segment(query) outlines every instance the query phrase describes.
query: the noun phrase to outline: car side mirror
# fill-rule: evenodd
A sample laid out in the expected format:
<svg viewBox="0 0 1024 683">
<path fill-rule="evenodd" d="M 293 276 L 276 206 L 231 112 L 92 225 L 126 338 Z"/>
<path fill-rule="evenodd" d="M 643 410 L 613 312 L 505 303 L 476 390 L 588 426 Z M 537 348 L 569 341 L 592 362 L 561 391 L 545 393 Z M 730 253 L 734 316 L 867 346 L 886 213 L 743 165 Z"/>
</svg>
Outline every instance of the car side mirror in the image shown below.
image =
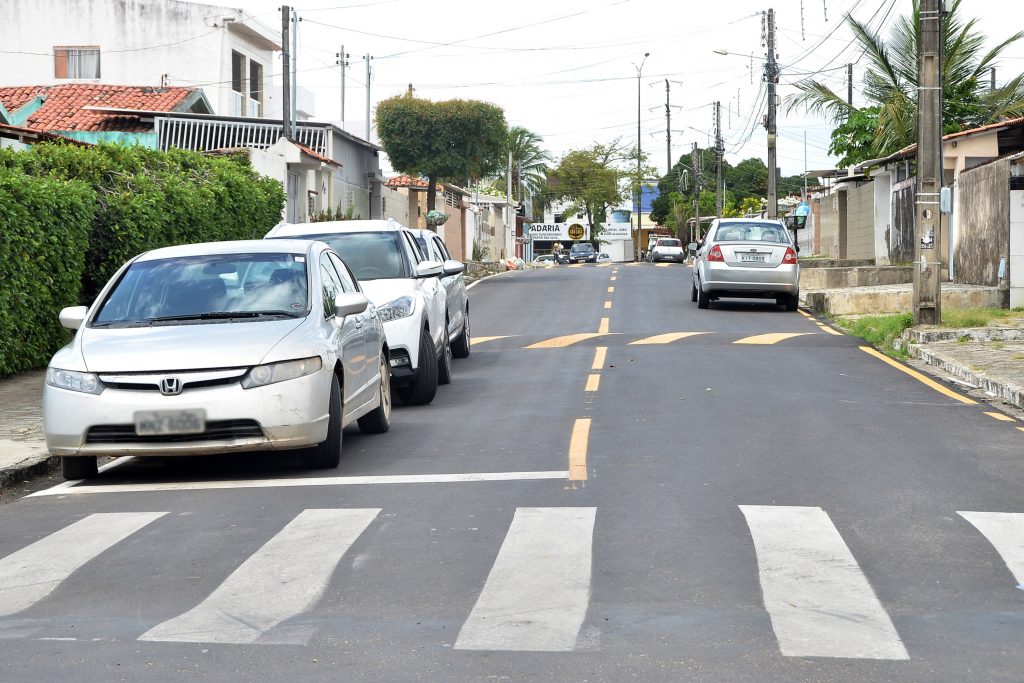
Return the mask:
<svg viewBox="0 0 1024 683">
<path fill-rule="evenodd" d="M 369 301 L 365 295 L 359 292 L 344 292 L 339 294 L 335 297 L 334 304 L 335 315 L 338 317 L 343 317 L 364 312 L 369 305 Z"/>
<path fill-rule="evenodd" d="M 448 276 L 462 274 L 465 270 L 465 265 L 461 262 L 451 259 L 449 259 L 443 262 L 443 275 Z"/>
<path fill-rule="evenodd" d="M 73 307 L 67 307 L 62 309 L 59 314 L 59 320 L 61 325 L 69 330 L 79 330 L 88 312 L 87 306 L 75 306 Z"/>
<path fill-rule="evenodd" d="M 421 261 L 416 264 L 416 277 L 420 278 L 427 277 L 436 277 L 444 272 L 444 264 L 439 261 Z"/>
</svg>

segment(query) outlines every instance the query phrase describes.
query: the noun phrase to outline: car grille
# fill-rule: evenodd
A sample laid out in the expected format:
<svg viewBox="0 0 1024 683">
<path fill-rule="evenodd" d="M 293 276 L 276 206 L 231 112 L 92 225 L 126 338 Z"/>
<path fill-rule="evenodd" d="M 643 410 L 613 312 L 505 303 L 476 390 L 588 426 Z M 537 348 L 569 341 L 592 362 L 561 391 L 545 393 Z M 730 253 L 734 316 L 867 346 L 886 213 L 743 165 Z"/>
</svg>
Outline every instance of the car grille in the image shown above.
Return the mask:
<svg viewBox="0 0 1024 683">
<path fill-rule="evenodd" d="M 140 436 L 136 434 L 134 425 L 103 425 L 90 428 L 86 437 L 86 444 L 161 443 L 178 443 L 201 442 L 247 438 L 263 438 L 263 432 L 257 421 L 245 419 L 233 420 L 211 421 L 206 423 L 206 429 L 203 433 L 155 435 Z"/>
</svg>

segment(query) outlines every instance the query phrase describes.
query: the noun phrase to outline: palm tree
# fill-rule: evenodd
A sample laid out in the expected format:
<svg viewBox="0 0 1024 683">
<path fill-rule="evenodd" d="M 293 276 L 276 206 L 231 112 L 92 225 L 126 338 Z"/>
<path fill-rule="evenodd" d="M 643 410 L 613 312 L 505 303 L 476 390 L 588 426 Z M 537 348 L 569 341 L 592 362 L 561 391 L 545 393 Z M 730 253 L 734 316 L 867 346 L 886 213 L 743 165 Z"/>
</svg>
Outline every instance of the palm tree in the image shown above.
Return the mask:
<svg viewBox="0 0 1024 683">
<path fill-rule="evenodd" d="M 898 18 L 887 42 L 863 23 L 847 15 L 846 20 L 868 60 L 863 92 L 868 104 L 862 108 L 854 107 L 825 84 L 811 78 L 795 85 L 801 92 L 788 100 L 788 112 L 801 107 L 810 113 L 829 117 L 838 124 L 850 122 L 848 131 L 841 126 L 833 133 L 833 153 L 837 146 L 837 134 L 853 135 L 854 120 L 869 120 L 874 127 L 869 146 L 858 154 L 859 160 L 886 156 L 916 141 L 919 26 L 919 0 L 912 0 L 912 15 Z M 942 28 L 943 112 L 944 133 L 949 133 L 999 121 L 1004 118 L 1024 116 L 1024 74 L 1018 75 L 1001 87 L 990 91 L 985 77 L 1003 51 L 1024 36 L 1024 32 L 1019 32 L 984 52 L 985 37 L 976 30 L 976 20 L 962 22 L 957 14 L 962 0 L 954 0 L 951 9 L 944 15 Z"/>
<path fill-rule="evenodd" d="M 513 194 L 517 201 L 522 201 L 524 193 L 536 196 L 544 186 L 549 165 L 552 159 L 549 153 L 541 148 L 544 138 L 518 125 L 509 128 L 507 139 L 507 147 L 499 177 L 503 188 L 508 179 L 508 153 L 512 154 L 512 167 L 511 171 Z"/>
</svg>

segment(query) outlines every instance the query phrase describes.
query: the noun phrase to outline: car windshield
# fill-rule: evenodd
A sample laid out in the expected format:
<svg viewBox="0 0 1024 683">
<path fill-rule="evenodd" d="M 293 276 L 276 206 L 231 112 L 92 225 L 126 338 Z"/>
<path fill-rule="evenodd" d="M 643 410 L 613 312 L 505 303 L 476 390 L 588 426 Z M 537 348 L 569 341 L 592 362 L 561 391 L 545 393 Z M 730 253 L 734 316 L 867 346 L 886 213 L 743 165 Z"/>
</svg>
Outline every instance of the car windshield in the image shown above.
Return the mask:
<svg viewBox="0 0 1024 683">
<path fill-rule="evenodd" d="M 591 252 L 594 250 L 593 245 L 586 243 L 580 243 L 578 244 L 574 244 L 571 248 L 572 253 Z"/>
<path fill-rule="evenodd" d="M 772 223 L 752 223 L 726 223 L 720 224 L 714 238 L 716 242 L 730 241 L 747 242 L 759 242 L 788 243 L 788 234 L 780 225 Z"/>
<path fill-rule="evenodd" d="M 397 232 L 361 232 L 300 236 L 299 239 L 314 239 L 327 243 L 339 254 L 358 280 L 392 279 L 408 277 L 401 254 L 398 240 L 399 236 Z"/>
<path fill-rule="evenodd" d="M 671 247 L 680 248 L 681 244 L 679 240 L 675 239 L 663 239 L 658 241 L 657 246 L 660 247 Z"/>
<path fill-rule="evenodd" d="M 91 325 L 106 327 L 128 327 L 141 325 L 283 319 L 305 316 L 309 311 L 305 255 L 290 253 L 236 253 L 188 256 L 135 262 L 129 267 L 103 302 Z"/>
</svg>

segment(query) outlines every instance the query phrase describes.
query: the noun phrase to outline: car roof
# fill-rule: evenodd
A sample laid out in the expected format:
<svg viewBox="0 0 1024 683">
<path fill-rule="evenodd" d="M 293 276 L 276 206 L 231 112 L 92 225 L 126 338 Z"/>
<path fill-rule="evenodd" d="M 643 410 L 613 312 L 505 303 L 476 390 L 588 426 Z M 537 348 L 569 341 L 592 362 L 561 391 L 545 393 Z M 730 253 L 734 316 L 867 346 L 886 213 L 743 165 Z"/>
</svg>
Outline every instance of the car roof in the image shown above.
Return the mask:
<svg viewBox="0 0 1024 683">
<path fill-rule="evenodd" d="M 368 220 L 327 221 L 312 223 L 281 223 L 266 234 L 266 238 L 276 238 L 294 236 L 367 232 L 391 232 L 400 230 L 406 227 L 393 219 L 374 219 Z"/>
<path fill-rule="evenodd" d="M 243 253 L 283 253 L 306 254 L 310 249 L 315 240 L 297 239 L 287 239 L 270 241 L 262 240 L 249 240 L 210 242 L 181 245 L 159 248 L 145 253 L 138 257 L 137 261 L 145 261 L 181 257 Z"/>
<path fill-rule="evenodd" d="M 735 223 L 747 225 L 759 223 L 775 226 L 782 224 L 782 221 L 778 219 L 758 218 L 723 218 L 718 220 L 719 224 L 726 224 Z"/>
</svg>

